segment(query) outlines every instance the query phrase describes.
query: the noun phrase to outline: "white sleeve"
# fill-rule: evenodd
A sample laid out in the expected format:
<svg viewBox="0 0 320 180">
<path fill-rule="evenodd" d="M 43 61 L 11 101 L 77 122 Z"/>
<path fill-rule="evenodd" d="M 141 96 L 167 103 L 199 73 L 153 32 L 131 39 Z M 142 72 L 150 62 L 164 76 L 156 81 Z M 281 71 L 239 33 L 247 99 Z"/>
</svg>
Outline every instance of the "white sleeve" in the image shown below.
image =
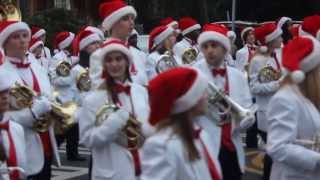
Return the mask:
<svg viewBox="0 0 320 180">
<path fill-rule="evenodd" d="M 293 103 L 284 98 L 273 98 L 270 102 L 268 112 L 267 110 L 268 124 L 268 135 L 267 152 L 272 158 L 275 161 L 286 164 L 288 166 L 299 169 L 308 170 L 312 171 L 316 169 L 316 165 L 320 160 L 320 154 L 313 151 L 309 150 L 302 146 L 290 143 L 297 139 L 297 129 L 298 121 L 303 121 L 298 119 L 299 115 L 298 116 L 299 111 L 297 106 Z"/>
<path fill-rule="evenodd" d="M 28 108 L 23 109 L 18 111 L 10 111 L 6 112 L 6 116 L 7 116 L 12 120 L 20 124 L 21 126 L 29 128 L 32 128 L 34 123 L 36 120 L 33 116 L 31 110 Z"/>
<path fill-rule="evenodd" d="M 168 151 L 167 150 L 165 144 L 162 144 L 158 142 L 157 143 L 155 139 L 148 139 L 144 145 L 142 151 L 141 156 L 142 170 L 142 174 L 140 178 L 140 180 L 176 180 L 177 178 L 177 166 L 175 162 L 175 158 L 173 154 Z"/>
</svg>

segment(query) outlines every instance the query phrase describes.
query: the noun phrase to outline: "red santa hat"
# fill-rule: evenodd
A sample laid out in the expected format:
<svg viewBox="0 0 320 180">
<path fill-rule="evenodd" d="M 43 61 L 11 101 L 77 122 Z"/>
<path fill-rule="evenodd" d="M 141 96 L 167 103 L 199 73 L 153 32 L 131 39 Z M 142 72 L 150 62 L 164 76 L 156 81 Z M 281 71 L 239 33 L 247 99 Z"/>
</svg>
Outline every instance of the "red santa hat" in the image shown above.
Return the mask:
<svg viewBox="0 0 320 180">
<path fill-rule="evenodd" d="M 101 41 L 101 39 L 97 33 L 88 30 L 85 30 L 81 31 L 77 34 L 72 43 L 73 55 L 76 56 L 80 53 L 78 52 L 82 50 L 92 43 L 95 42 Z"/>
<path fill-rule="evenodd" d="M 31 52 L 35 49 L 41 45 L 44 45 L 43 41 L 39 40 L 41 39 L 36 38 L 32 38 L 29 45 L 29 51 Z"/>
<path fill-rule="evenodd" d="M 247 36 L 248 32 L 253 31 L 254 31 L 254 28 L 252 27 L 247 27 L 243 29 L 242 28 L 241 35 L 241 39 L 244 43 L 246 40 L 245 39 L 247 38 L 244 36 Z"/>
<path fill-rule="evenodd" d="M 4 21 L 0 23 L 0 47 L 4 47 L 3 46 L 4 43 L 11 34 L 17 31 L 22 30 L 28 31 L 28 32 L 31 37 L 31 31 L 29 27 L 26 23 L 19 21 Z"/>
<path fill-rule="evenodd" d="M 99 10 L 100 17 L 103 19 L 102 26 L 106 31 L 109 31 L 114 24 L 118 21 L 124 16 L 131 14 L 135 17 L 137 16 L 136 9 L 135 11 L 134 7 L 127 5 L 124 1 L 120 0 L 107 0 L 109 1 L 105 1 L 100 5 Z"/>
<path fill-rule="evenodd" d="M 38 38 L 45 34 L 46 34 L 46 33 L 45 29 L 39 27 L 33 26 L 31 29 L 32 34 L 32 38 Z"/>
<path fill-rule="evenodd" d="M 203 31 L 198 38 L 198 44 L 201 46 L 205 43 L 209 41 L 215 41 L 219 43 L 229 52 L 231 49 L 230 41 L 228 38 L 228 32 L 229 32 L 228 28 L 225 27 L 218 24 L 216 24 L 210 23 L 212 24 L 207 24 L 203 27 Z"/>
<path fill-rule="evenodd" d="M 159 26 L 155 28 L 151 31 L 149 38 L 149 51 L 151 52 L 153 49 L 154 48 L 160 44 L 167 38 L 172 34 L 174 33 L 174 29 L 170 26 Z"/>
<path fill-rule="evenodd" d="M 178 26 L 179 25 L 178 22 L 171 17 L 166 17 L 168 18 L 165 18 L 161 20 L 160 21 L 160 25 L 165 26 L 169 26 L 173 27 L 174 26 Z"/>
<path fill-rule="evenodd" d="M 290 21 L 291 21 L 293 20 L 289 17 L 286 17 L 284 16 L 280 18 L 277 20 L 277 26 L 280 28 L 282 28 L 284 24 Z"/>
<path fill-rule="evenodd" d="M 62 50 L 70 46 L 72 42 L 73 41 L 75 36 L 74 33 L 65 31 L 58 33 L 55 37 L 54 41 L 53 45 L 54 43 L 54 48 L 57 49 Z"/>
<path fill-rule="evenodd" d="M 282 35 L 282 30 L 274 23 L 267 23 L 260 26 L 255 29 L 255 36 L 260 47 L 260 51 L 265 52 L 267 51 L 267 49 L 266 45 L 269 43 Z"/>
<path fill-rule="evenodd" d="M 290 30 L 291 33 L 293 37 L 299 36 L 299 33 L 300 25 L 298 24 L 295 25 L 294 24 Z"/>
<path fill-rule="evenodd" d="M 96 27 L 92 26 L 88 26 L 83 29 L 89 31 L 90 31 L 94 33 L 98 34 L 101 39 L 102 40 L 106 39 L 104 38 L 104 34 L 102 30 Z"/>
<path fill-rule="evenodd" d="M 320 62 L 320 42 L 315 39 L 314 37 L 310 36 L 299 36 L 288 42 L 285 46 L 283 50 L 283 58 L 282 63 L 284 68 L 289 72 L 293 82 L 297 83 L 297 84 L 302 82 L 305 78 L 305 73 L 306 73 L 312 70 L 318 66 L 319 66 Z"/>
<path fill-rule="evenodd" d="M 184 112 L 194 107 L 204 94 L 208 86 L 208 81 L 206 77 L 199 71 L 195 69 L 187 67 L 177 67 L 160 74 L 149 82 L 148 91 L 149 89 L 150 105 L 151 111 L 149 119 L 150 124 L 154 126 L 155 125 L 162 120 L 169 117 L 172 114 L 176 114 Z"/>
<path fill-rule="evenodd" d="M 179 21 L 179 28 L 182 32 L 182 35 L 185 35 L 191 32 L 196 30 L 200 30 L 201 28 L 200 24 L 194 19 L 190 17 L 182 17 Z"/>
<path fill-rule="evenodd" d="M 311 16 L 305 17 L 299 30 L 299 35 L 311 35 L 317 39 L 320 40 L 320 16 L 318 15 L 315 15 Z"/>
</svg>

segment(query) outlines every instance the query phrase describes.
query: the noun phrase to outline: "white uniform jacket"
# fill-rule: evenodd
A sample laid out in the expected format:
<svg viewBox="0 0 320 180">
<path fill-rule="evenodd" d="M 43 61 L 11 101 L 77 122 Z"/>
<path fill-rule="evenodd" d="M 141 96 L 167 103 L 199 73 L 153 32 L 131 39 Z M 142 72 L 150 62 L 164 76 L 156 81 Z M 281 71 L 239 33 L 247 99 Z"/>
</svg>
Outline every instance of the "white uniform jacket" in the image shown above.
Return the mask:
<svg viewBox="0 0 320 180">
<path fill-rule="evenodd" d="M 291 85 L 287 85 L 280 89 L 272 98 L 268 107 L 267 115 L 269 124 L 268 131 L 267 153 L 272 157 L 273 161 L 271 176 L 271 180 L 316 180 L 320 179 L 320 153 L 308 149 L 295 143 L 296 140 L 313 140 L 313 137 L 320 133 L 320 117 L 319 112 L 312 103 L 299 93 L 297 86 Z"/>
<path fill-rule="evenodd" d="M 195 139 L 194 142 L 199 153 L 200 159 L 193 162 L 189 160 L 184 144 L 182 140 L 178 135 L 173 135 L 171 127 L 160 131 L 156 133 L 148 139 L 146 141 L 144 145 L 141 158 L 142 160 L 142 171 L 141 180 L 212 180 L 204 153 L 204 149 L 199 139 Z M 213 161 L 215 165 L 216 169 L 221 177 L 221 171 L 219 161 L 217 160 L 217 156 L 219 152 L 214 150 L 212 143 L 212 139 L 203 129 L 200 134 L 200 137 L 209 152 L 210 156 Z"/>
<path fill-rule="evenodd" d="M 247 80 L 242 73 L 238 70 L 232 67 L 227 66 L 227 73 L 229 81 L 229 95 L 231 98 L 242 106 L 248 108 L 252 105 L 252 100 Z M 222 132 L 221 128 L 217 126 L 216 120 L 220 119 L 217 109 L 213 107 L 213 110 L 210 109 L 208 114 L 205 116 L 201 116 L 199 121 L 199 125 L 209 133 L 213 143 L 214 143 L 215 152 L 219 152 L 220 149 Z M 242 140 L 240 134 L 240 130 L 242 130 L 239 125 L 239 124 L 232 120 L 232 141 L 235 146 L 237 153 L 239 162 L 239 166 L 244 173 L 245 165 L 245 158 L 244 149 L 242 144 Z M 215 83 L 218 87 L 223 89 L 220 84 L 216 84 L 216 81 L 212 74 L 212 69 L 205 59 L 202 59 L 193 66 L 198 69 L 204 73 L 208 77 L 210 82 Z"/>
<path fill-rule="evenodd" d="M 95 180 L 125 180 L 135 180 L 134 163 L 131 153 L 127 149 L 127 148 L 117 143 L 117 138 L 120 133 L 119 124 L 106 120 L 99 126 L 95 126 L 96 116 L 97 111 L 101 108 L 101 106 L 108 102 L 107 90 L 96 90 L 91 92 L 86 98 L 83 104 L 79 122 L 80 132 L 80 143 L 91 149 L 93 158 L 92 173 L 92 179 Z M 135 113 L 138 119 L 142 124 L 147 123 L 149 115 L 148 93 L 145 88 L 137 84 L 131 83 L 131 96 Z M 118 96 L 123 108 L 131 113 L 130 97 L 124 93 L 120 93 Z"/>
<path fill-rule="evenodd" d="M 279 88 L 279 82 L 277 81 L 265 82 L 260 82 L 259 79 L 259 73 L 261 69 L 267 66 L 271 66 L 276 70 L 277 70 L 277 66 L 276 62 L 274 58 L 260 55 L 257 55 L 253 57 L 251 61 L 249 70 L 250 88 L 252 95 L 255 97 L 257 105 L 259 106 L 257 113 L 258 125 L 258 129 L 262 130 L 262 131 L 266 132 L 267 128 L 266 111 L 269 101 L 274 94 Z"/>
<path fill-rule="evenodd" d="M 26 173 L 29 175 L 36 174 L 41 171 L 44 163 L 44 154 L 41 140 L 39 134 L 31 128 L 36 120 L 33 117 L 30 109 L 26 108 L 18 111 L 11 111 L 7 113 L 9 119 L 19 123 L 19 124 L 23 126 L 25 134 L 26 148 L 27 159 L 28 165 L 26 168 Z M 31 56 L 28 56 L 28 59 L 31 63 L 30 67 L 33 71 L 36 77 L 40 87 L 40 93 L 52 100 L 52 90 L 50 82 L 47 74 L 43 68 L 37 63 L 35 59 L 30 59 Z M 10 72 L 9 76 L 17 82 L 24 85 L 22 78 L 28 79 L 32 79 L 32 75 L 30 70 L 30 72 L 22 75 L 19 69 L 14 65 L 10 61 L 6 56 L 7 59 L 4 64 L 0 68 L 3 68 Z M 58 166 L 60 166 L 60 160 L 57 148 L 56 141 L 53 128 L 50 126 L 49 130 L 51 145 L 52 145 L 53 155 L 56 161 Z"/>
<path fill-rule="evenodd" d="M 133 57 L 133 63 L 135 67 L 136 72 L 133 72 L 135 73 L 131 75 L 133 82 L 144 86 L 148 84 L 148 77 L 146 73 L 146 55 L 142 52 L 134 47 L 130 46 L 130 52 L 132 53 Z"/>
</svg>

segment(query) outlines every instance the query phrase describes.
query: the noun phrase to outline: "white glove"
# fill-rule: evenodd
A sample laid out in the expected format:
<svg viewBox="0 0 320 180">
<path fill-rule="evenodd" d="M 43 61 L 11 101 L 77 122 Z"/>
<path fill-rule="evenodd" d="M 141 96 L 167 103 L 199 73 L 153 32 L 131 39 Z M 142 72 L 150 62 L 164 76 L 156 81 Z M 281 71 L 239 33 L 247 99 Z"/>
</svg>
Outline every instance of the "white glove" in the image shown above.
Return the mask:
<svg viewBox="0 0 320 180">
<path fill-rule="evenodd" d="M 251 127 L 255 122 L 255 116 L 253 115 L 248 117 L 247 117 L 242 120 L 241 121 L 239 127 L 240 125 L 240 129 L 245 130 Z"/>
<path fill-rule="evenodd" d="M 51 103 L 46 97 L 42 96 L 34 100 L 33 105 L 32 103 L 31 111 L 37 120 L 40 116 L 44 114 L 51 111 L 52 109 Z"/>
<path fill-rule="evenodd" d="M 110 114 L 107 118 L 102 124 L 103 125 L 112 126 L 112 129 L 117 129 L 119 130 L 125 127 L 129 118 L 129 113 L 121 108 L 116 111 Z"/>
</svg>

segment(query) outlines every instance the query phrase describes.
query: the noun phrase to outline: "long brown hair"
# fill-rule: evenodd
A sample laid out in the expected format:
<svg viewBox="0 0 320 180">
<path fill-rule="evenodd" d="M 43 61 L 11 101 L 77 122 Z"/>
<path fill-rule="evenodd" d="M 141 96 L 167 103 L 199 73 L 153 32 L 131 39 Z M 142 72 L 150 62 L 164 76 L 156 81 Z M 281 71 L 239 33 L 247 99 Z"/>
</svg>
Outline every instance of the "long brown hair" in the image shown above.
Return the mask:
<svg viewBox="0 0 320 180">
<path fill-rule="evenodd" d="M 194 143 L 193 130 L 193 123 L 188 114 L 188 111 L 185 112 L 181 113 L 174 115 L 173 115 L 168 119 L 165 120 L 161 122 L 157 125 L 157 130 L 159 130 L 164 129 L 168 127 L 172 127 L 173 129 L 173 134 L 177 134 L 182 140 L 184 147 L 187 151 L 188 157 L 190 161 L 194 161 L 201 158 L 198 151 Z"/>
</svg>

